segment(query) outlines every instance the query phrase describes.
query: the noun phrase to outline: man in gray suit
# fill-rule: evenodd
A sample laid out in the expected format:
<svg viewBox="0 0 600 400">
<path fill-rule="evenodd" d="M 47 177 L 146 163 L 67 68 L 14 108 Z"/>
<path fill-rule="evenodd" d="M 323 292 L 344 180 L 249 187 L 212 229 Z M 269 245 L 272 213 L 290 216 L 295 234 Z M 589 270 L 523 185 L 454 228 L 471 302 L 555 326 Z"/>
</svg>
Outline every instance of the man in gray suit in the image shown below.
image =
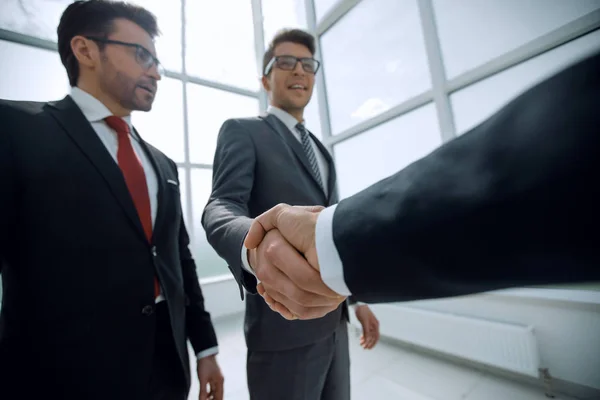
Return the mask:
<svg viewBox="0 0 600 400">
<path fill-rule="evenodd" d="M 328 206 L 337 203 L 336 176 L 333 161 L 327 150 L 304 126 L 303 112 L 311 97 L 319 62 L 314 59 L 315 41 L 311 35 L 301 30 L 286 30 L 277 34 L 264 56 L 262 84 L 269 95 L 270 106 L 265 116 L 243 119 L 232 119 L 225 122 L 220 130 L 213 167 L 213 190 L 203 214 L 202 221 L 209 242 L 227 263 L 239 285 L 242 300 L 247 290 L 245 332 L 248 350 L 247 359 L 247 379 L 251 399 L 313 400 L 350 399 L 349 357 L 347 325 L 349 308 L 344 301 L 331 313 L 320 319 L 288 321 L 270 309 L 256 291 L 257 282 L 254 269 L 263 266 L 271 244 L 282 239 L 278 231 L 271 231 L 256 249 L 246 250 L 243 243 L 254 218 L 280 202 L 298 205 L 318 204 Z M 375 345 L 379 337 L 378 321 L 367 305 L 357 305 L 356 314 L 363 327 L 362 346 L 368 349 Z M 318 289 L 322 294 L 339 297 L 324 285 Z"/>
</svg>

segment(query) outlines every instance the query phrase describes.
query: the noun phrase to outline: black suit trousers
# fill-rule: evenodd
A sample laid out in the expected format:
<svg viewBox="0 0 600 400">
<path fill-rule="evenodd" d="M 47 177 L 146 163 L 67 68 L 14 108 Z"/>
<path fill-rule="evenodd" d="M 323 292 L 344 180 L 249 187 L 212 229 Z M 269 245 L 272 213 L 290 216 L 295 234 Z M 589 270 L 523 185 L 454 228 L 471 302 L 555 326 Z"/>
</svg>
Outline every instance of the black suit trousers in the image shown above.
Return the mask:
<svg viewBox="0 0 600 400">
<path fill-rule="evenodd" d="M 172 334 L 169 312 L 165 300 L 156 305 L 156 326 L 155 347 L 150 386 L 151 400 L 186 400 L 188 389 L 186 385 L 184 373 L 181 368 L 181 366 L 175 346 Z"/>
</svg>

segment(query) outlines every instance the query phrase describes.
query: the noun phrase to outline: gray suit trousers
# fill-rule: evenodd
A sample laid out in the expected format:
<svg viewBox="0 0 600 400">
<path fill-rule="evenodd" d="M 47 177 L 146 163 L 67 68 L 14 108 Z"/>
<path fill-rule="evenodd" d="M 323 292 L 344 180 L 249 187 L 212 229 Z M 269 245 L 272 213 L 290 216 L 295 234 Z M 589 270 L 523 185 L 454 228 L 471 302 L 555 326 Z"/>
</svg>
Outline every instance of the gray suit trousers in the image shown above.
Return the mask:
<svg viewBox="0 0 600 400">
<path fill-rule="evenodd" d="M 247 360 L 247 376 L 250 400 L 350 400 L 350 365 L 347 322 L 342 320 L 338 328 L 329 336 L 315 343 L 286 351 L 248 351 Z"/>
</svg>

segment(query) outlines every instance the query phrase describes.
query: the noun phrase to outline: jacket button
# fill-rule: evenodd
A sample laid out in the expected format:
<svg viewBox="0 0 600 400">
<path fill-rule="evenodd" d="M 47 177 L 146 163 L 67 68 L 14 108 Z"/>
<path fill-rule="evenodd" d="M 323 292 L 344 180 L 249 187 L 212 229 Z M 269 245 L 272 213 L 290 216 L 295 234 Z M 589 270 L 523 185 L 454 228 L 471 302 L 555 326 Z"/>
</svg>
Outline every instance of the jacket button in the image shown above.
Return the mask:
<svg viewBox="0 0 600 400">
<path fill-rule="evenodd" d="M 157 256 L 157 251 L 156 246 L 152 246 L 151 251 L 152 255 L 155 257 Z"/>
<path fill-rule="evenodd" d="M 142 312 L 143 315 L 148 316 L 152 315 L 154 311 L 154 307 L 149 305 L 147 305 L 143 307 Z"/>
</svg>

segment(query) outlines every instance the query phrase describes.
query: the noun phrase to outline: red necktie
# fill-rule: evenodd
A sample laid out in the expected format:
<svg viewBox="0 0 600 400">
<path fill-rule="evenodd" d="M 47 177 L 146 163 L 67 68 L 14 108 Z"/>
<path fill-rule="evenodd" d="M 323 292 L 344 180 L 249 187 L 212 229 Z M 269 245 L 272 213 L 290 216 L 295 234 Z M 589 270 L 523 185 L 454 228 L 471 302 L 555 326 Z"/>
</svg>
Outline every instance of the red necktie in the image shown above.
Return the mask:
<svg viewBox="0 0 600 400">
<path fill-rule="evenodd" d="M 141 162 L 134 151 L 129 136 L 129 126 L 122 118 L 115 116 L 110 116 L 104 119 L 108 126 L 116 131 L 118 139 L 117 161 L 122 172 L 142 225 L 148 241 L 151 242 L 152 232 L 152 222 L 150 201 L 145 173 Z M 160 293 L 160 287 L 157 278 L 155 277 L 155 295 L 157 298 Z"/>
</svg>

